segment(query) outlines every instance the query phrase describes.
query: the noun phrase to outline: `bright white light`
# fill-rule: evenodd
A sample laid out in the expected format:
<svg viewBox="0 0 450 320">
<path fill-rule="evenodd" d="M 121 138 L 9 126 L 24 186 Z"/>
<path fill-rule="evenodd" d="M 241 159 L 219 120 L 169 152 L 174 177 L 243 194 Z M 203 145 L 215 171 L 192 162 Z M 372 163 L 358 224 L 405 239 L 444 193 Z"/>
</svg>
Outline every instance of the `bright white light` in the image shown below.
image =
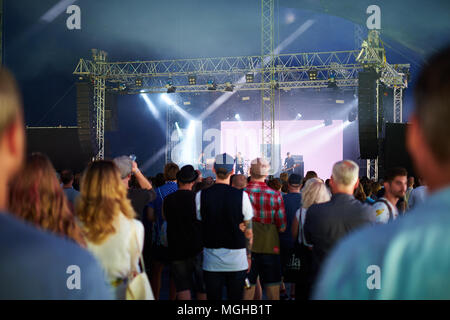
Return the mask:
<svg viewBox="0 0 450 320">
<path fill-rule="evenodd" d="M 150 99 L 147 94 L 141 94 L 142 99 L 143 98 L 147 105 L 149 109 L 153 116 L 157 119 L 159 119 L 160 114 L 159 112 L 153 103 Z"/>
<path fill-rule="evenodd" d="M 290 24 L 294 22 L 295 20 L 295 16 L 294 14 L 290 12 L 291 13 L 286 14 L 285 18 L 285 22 L 286 24 Z"/>
<path fill-rule="evenodd" d="M 239 114 L 235 114 L 235 119 L 239 121 L 241 119 Z"/>
<path fill-rule="evenodd" d="M 296 117 L 298 119 L 302 118 L 302 114 L 298 113 Z"/>
<path fill-rule="evenodd" d="M 189 120 L 193 120 L 194 118 L 187 112 L 179 106 L 170 98 L 168 94 L 164 93 L 161 97 L 164 102 L 173 107 L 175 111 L 176 111 L 185 118 Z"/>
<path fill-rule="evenodd" d="M 179 126 L 178 122 L 175 122 L 175 125 L 179 138 L 183 137 L 183 134 Z"/>
</svg>

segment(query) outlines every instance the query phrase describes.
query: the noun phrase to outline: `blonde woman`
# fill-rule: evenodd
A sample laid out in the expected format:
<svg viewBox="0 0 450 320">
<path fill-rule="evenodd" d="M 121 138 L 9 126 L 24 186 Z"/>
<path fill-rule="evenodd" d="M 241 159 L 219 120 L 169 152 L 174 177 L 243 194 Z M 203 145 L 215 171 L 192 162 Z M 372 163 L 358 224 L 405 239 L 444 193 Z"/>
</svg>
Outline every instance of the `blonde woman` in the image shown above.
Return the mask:
<svg viewBox="0 0 450 320">
<path fill-rule="evenodd" d="M 103 267 L 116 294 L 116 299 L 125 299 L 128 280 L 130 276 L 139 270 L 138 261 L 143 248 L 144 230 L 142 223 L 134 219 L 135 213 L 127 196 L 127 190 L 121 179 L 119 171 L 112 161 L 96 161 L 89 165 L 81 181 L 81 193 L 76 205 L 77 217 L 84 232 L 87 244 L 87 248 L 100 262 Z"/>
<path fill-rule="evenodd" d="M 291 232 L 293 237 L 296 241 L 296 250 L 301 262 L 301 267 L 300 274 L 296 283 L 296 300 L 305 300 L 309 298 L 312 284 L 311 268 L 312 252 L 312 246 L 306 242 L 303 232 L 303 226 L 305 221 L 308 208 L 312 205 L 327 202 L 331 199 L 328 191 L 324 182 L 317 178 L 310 178 L 305 184 L 302 190 L 302 201 L 301 208 L 297 211 L 292 223 L 292 227 Z"/>
</svg>

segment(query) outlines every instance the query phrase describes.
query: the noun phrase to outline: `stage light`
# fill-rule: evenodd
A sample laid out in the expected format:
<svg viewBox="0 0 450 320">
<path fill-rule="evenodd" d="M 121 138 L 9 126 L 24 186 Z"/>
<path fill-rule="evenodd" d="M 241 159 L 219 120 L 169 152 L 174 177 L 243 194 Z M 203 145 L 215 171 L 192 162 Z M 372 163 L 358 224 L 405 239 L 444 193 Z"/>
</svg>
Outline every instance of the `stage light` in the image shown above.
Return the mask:
<svg viewBox="0 0 450 320">
<path fill-rule="evenodd" d="M 196 76 L 192 75 L 191 75 L 187 77 L 189 78 L 188 79 L 189 85 L 196 85 Z"/>
<path fill-rule="evenodd" d="M 209 80 L 208 83 L 208 90 L 216 90 L 217 86 L 217 85 L 214 80 Z"/>
<path fill-rule="evenodd" d="M 167 93 L 175 93 L 176 89 L 176 88 L 173 84 L 173 80 L 171 79 L 170 78 L 167 82 L 166 86 L 167 90 Z"/>
<path fill-rule="evenodd" d="M 235 114 L 235 119 L 239 121 L 241 119 L 239 114 Z"/>
<path fill-rule="evenodd" d="M 224 91 L 229 92 L 233 92 L 234 88 L 234 84 L 233 86 L 230 82 L 227 82 Z"/>
<path fill-rule="evenodd" d="M 143 83 L 143 80 L 141 78 L 137 78 L 135 81 L 136 88 L 137 87 L 142 87 Z"/>
<path fill-rule="evenodd" d="M 254 75 L 253 73 L 250 73 L 246 74 L 246 82 L 249 83 L 253 83 L 254 81 Z"/>
<path fill-rule="evenodd" d="M 119 90 L 121 91 L 125 91 L 127 89 L 127 85 L 125 83 L 121 83 L 120 85 L 119 83 Z"/>
<path fill-rule="evenodd" d="M 296 117 L 296 120 L 300 119 L 301 117 L 302 119 L 302 114 L 298 113 Z"/>
<path fill-rule="evenodd" d="M 308 70 L 308 76 L 311 81 L 317 80 L 317 77 L 318 73 L 317 69 L 313 69 L 315 68 Z"/>
<path fill-rule="evenodd" d="M 146 103 L 149 109 L 153 116 L 157 119 L 159 119 L 160 114 L 158 110 L 151 100 L 147 94 L 142 94 L 140 95 Z"/>
</svg>

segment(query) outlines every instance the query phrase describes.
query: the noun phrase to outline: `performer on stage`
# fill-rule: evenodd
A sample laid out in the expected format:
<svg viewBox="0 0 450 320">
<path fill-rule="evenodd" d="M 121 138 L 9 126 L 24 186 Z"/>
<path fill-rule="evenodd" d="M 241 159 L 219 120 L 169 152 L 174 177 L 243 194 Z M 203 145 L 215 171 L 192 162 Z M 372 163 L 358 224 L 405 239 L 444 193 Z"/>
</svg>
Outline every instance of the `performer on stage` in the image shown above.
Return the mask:
<svg viewBox="0 0 450 320">
<path fill-rule="evenodd" d="M 244 174 L 244 160 L 240 152 L 237 152 L 237 154 L 235 160 L 236 167 L 235 172 L 237 174 Z"/>
<path fill-rule="evenodd" d="M 206 170 L 206 160 L 204 156 L 204 154 L 205 153 L 201 152 L 197 161 L 198 169 L 199 170 L 202 172 L 205 170 Z"/>
<path fill-rule="evenodd" d="M 294 172 L 295 160 L 292 158 L 290 152 L 287 152 L 287 157 L 284 162 L 284 169 L 283 171 L 288 173 L 289 174 L 295 173 Z"/>
</svg>

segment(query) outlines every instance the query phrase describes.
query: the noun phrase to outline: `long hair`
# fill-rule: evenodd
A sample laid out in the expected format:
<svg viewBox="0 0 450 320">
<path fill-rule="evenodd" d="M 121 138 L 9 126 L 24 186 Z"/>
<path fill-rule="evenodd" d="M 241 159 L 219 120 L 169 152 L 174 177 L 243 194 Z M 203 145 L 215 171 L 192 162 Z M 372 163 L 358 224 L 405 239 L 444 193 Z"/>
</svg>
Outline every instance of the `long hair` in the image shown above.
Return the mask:
<svg viewBox="0 0 450 320">
<path fill-rule="evenodd" d="M 302 207 L 306 209 L 310 207 L 313 203 L 314 204 L 322 203 L 330 201 L 330 196 L 325 185 L 323 181 L 317 178 L 310 178 L 306 183 L 302 191 Z"/>
<path fill-rule="evenodd" d="M 81 230 L 77 224 L 73 215 L 69 208 L 68 201 L 58 181 L 55 170 L 48 157 L 42 154 L 36 153 L 29 156 L 23 169 L 13 181 L 10 186 L 9 210 L 22 219 L 31 223 L 38 227 L 52 232 L 58 235 L 67 237 L 85 248 L 86 244 Z"/>
<path fill-rule="evenodd" d="M 124 214 L 128 219 L 133 219 L 136 215 L 127 196 L 127 190 L 121 179 L 119 170 L 112 161 L 101 160 L 90 163 L 83 176 L 80 187 L 81 194 L 76 203 L 75 209 L 78 218 L 83 225 L 83 229 L 86 237 L 89 241 L 96 244 L 100 244 L 110 235 L 115 233 L 114 221 L 119 214 Z"/>
</svg>

